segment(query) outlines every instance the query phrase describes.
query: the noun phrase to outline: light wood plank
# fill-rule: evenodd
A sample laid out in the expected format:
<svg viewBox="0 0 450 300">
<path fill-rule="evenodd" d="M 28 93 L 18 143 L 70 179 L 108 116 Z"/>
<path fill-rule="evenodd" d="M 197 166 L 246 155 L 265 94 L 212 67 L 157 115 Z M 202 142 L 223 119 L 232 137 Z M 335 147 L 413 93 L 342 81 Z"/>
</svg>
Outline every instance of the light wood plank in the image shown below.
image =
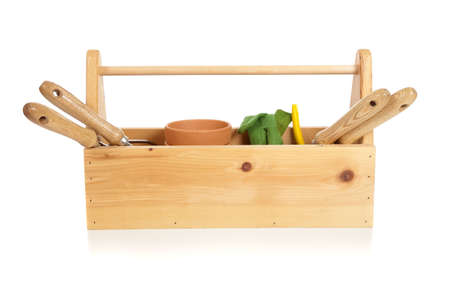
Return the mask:
<svg viewBox="0 0 450 300">
<path fill-rule="evenodd" d="M 370 50 L 366 49 L 361 49 L 357 51 L 355 63 L 358 67 L 358 73 L 353 76 L 353 82 L 351 98 L 351 106 L 355 103 L 360 99 L 372 93 L 372 58 Z M 373 131 L 370 131 L 355 143 L 369 145 L 374 145 L 374 138 Z M 373 203 L 374 199 L 372 195 L 369 200 L 369 217 L 372 223 L 373 217 Z M 373 195 L 374 193 L 374 185 L 372 185 L 370 193 Z"/>
<path fill-rule="evenodd" d="M 371 215 L 374 178 L 374 147 L 369 145 L 275 145 L 271 146 L 180 146 L 104 147 L 85 150 L 85 167 L 88 229 L 141 228 L 268 227 L 370 227 L 372 223 Z"/>
<path fill-rule="evenodd" d="M 357 53 L 355 63 L 357 67 L 357 73 L 353 77 L 352 90 L 350 107 L 357 103 L 361 99 L 367 96 L 372 93 L 372 60 L 370 51 L 366 49 L 360 49 Z M 373 130 L 364 136 L 361 140 L 361 143 L 365 144 L 369 144 L 373 145 Z"/>
<path fill-rule="evenodd" d="M 103 78 L 99 72 L 98 73 L 98 68 L 101 64 L 101 58 L 99 50 L 88 50 L 87 54 L 86 65 L 86 104 L 90 107 L 99 115 L 106 120 L 106 111 L 104 93 Z"/>
<path fill-rule="evenodd" d="M 356 65 L 339 65 L 305 66 L 274 65 L 270 66 L 103 66 L 99 67 L 99 73 L 102 75 L 289 75 L 308 74 L 312 75 L 317 74 L 356 74 L 358 70 Z"/>
</svg>

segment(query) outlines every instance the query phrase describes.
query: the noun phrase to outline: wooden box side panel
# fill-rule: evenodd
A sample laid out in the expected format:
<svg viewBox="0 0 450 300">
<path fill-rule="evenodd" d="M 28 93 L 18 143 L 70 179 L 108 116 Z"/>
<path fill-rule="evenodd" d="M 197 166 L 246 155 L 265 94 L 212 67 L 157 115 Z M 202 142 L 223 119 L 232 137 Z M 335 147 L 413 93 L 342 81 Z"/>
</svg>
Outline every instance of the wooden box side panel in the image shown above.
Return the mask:
<svg viewBox="0 0 450 300">
<path fill-rule="evenodd" d="M 143 147 L 108 147 L 85 150 L 85 163 L 87 222 L 89 229 L 185 228 L 232 227 L 371 227 L 372 221 L 375 149 L 369 145 L 308 145 L 304 146 L 290 145 L 275 146 L 199 146 L 177 147 L 165 146 Z"/>
</svg>

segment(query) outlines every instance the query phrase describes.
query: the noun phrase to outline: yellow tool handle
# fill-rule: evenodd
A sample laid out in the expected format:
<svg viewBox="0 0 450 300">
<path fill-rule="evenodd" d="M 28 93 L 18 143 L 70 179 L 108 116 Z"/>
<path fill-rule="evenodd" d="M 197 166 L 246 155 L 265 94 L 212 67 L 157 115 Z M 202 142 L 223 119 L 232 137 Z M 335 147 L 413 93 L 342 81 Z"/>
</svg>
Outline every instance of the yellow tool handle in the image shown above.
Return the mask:
<svg viewBox="0 0 450 300">
<path fill-rule="evenodd" d="M 296 104 L 293 104 L 292 107 L 292 116 L 293 128 L 294 136 L 296 140 L 297 144 L 304 145 L 304 141 L 303 136 L 300 125 L 299 120 L 298 108 Z"/>
<path fill-rule="evenodd" d="M 97 135 L 95 131 L 91 129 L 82 127 L 66 118 L 55 111 L 39 103 L 27 103 L 23 108 L 23 113 L 29 120 L 38 125 L 51 131 L 61 134 L 78 142 L 85 147 L 90 148 L 99 146 Z"/>
</svg>

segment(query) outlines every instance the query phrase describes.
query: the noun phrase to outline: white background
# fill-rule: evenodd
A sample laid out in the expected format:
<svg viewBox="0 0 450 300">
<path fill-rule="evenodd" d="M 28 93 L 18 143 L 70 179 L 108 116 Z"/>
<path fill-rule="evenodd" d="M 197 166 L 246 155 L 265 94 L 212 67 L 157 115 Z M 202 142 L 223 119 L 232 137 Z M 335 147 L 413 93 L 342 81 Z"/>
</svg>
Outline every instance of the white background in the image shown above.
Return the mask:
<svg viewBox="0 0 450 300">
<path fill-rule="evenodd" d="M 71 1 L 3 1 L 0 7 L 0 66 L 2 111 L 1 194 L 0 299 L 299 299 L 449 299 L 449 222 L 450 200 L 448 194 L 449 168 L 448 135 L 449 93 L 449 12 L 446 1 L 201 1 Z M 82 147 L 77 143 L 31 124 L 22 114 L 22 106 L 31 100 L 49 105 L 37 90 L 43 80 L 55 81 L 84 100 L 85 92 L 85 54 L 88 49 L 100 49 L 104 65 L 352 64 L 358 48 L 369 48 L 373 53 L 373 88 L 386 88 L 393 92 L 408 85 L 417 89 L 419 97 L 413 106 L 375 131 L 377 155 L 374 229 L 282 229 L 86 231 Z M 105 77 L 105 89 L 108 120 L 119 126 L 161 127 L 171 120 L 199 117 L 226 119 L 237 127 L 244 115 L 290 108 L 292 103 L 299 104 L 301 121 L 304 126 L 328 126 L 348 110 L 352 76 L 164 76 L 158 77 Z"/>
</svg>

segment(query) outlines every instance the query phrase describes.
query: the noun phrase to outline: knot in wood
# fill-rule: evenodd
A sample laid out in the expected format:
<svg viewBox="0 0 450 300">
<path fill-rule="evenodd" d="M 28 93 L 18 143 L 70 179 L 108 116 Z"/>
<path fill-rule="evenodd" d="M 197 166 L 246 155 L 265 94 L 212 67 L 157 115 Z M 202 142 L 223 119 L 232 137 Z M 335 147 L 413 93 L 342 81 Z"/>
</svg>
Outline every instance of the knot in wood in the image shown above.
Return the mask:
<svg viewBox="0 0 450 300">
<path fill-rule="evenodd" d="M 354 177 L 354 172 L 351 170 L 344 170 L 340 175 L 340 179 L 345 182 L 347 182 L 351 181 Z"/>
<path fill-rule="evenodd" d="M 247 172 L 251 170 L 252 168 L 252 164 L 249 162 L 244 162 L 241 167 L 241 170 L 245 172 Z"/>
</svg>

